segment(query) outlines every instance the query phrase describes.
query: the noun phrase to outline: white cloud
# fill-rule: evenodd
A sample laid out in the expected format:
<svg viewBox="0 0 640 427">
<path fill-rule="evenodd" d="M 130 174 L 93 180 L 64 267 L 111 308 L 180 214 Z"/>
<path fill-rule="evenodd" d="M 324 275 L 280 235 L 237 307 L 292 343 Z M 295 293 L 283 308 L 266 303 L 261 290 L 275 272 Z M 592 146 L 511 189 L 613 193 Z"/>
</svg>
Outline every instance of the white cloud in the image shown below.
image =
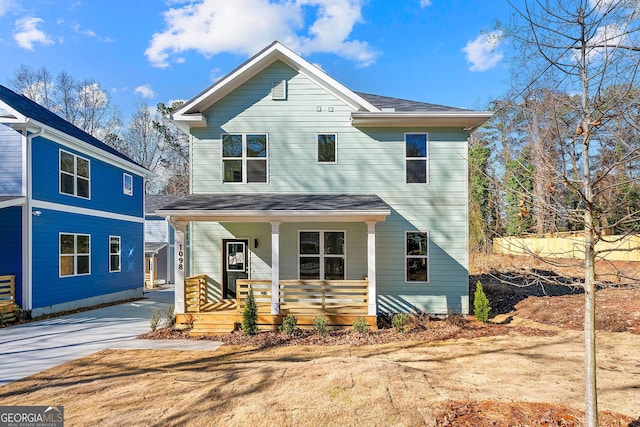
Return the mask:
<svg viewBox="0 0 640 427">
<path fill-rule="evenodd" d="M 497 50 L 501 42 L 502 33 L 499 31 L 495 31 L 490 33 L 482 34 L 472 41 L 469 41 L 466 46 L 461 50 L 465 52 L 467 61 L 471 63 L 470 70 L 480 72 L 488 70 L 496 66 L 503 59 L 503 53 L 498 51 Z"/>
<path fill-rule="evenodd" d="M 78 23 L 72 25 L 72 28 L 76 33 L 86 35 L 86 36 L 95 38 L 97 34 L 93 31 L 89 29 L 82 29 Z"/>
<path fill-rule="evenodd" d="M 420 7 L 423 8 L 429 6 L 431 6 L 431 0 L 420 0 Z"/>
<path fill-rule="evenodd" d="M 145 84 L 137 87 L 134 89 L 134 93 L 137 94 L 141 95 L 142 98 L 148 98 L 146 99 L 154 98 L 155 96 L 155 92 L 154 92 L 149 84 Z"/>
<path fill-rule="evenodd" d="M 0 0 L 0 16 L 3 16 L 7 14 L 10 10 L 14 9 L 17 5 L 17 1 L 13 0 Z"/>
<path fill-rule="evenodd" d="M 28 16 L 20 19 L 15 22 L 15 30 L 13 35 L 14 39 L 20 47 L 30 50 L 34 50 L 34 44 L 39 43 L 45 45 L 53 44 L 55 42 L 46 34 L 37 28 L 38 24 L 45 22 L 40 18 Z"/>
<path fill-rule="evenodd" d="M 184 59 L 180 54 L 192 50 L 208 57 L 223 52 L 252 55 L 273 41 L 278 40 L 301 54 L 310 54 L 316 52 L 334 53 L 366 66 L 374 62 L 376 54 L 365 41 L 348 40 L 355 24 L 362 22 L 361 9 L 363 0 L 236 0 L 232 2 L 227 0 L 204 0 L 192 1 L 183 0 L 175 2 L 181 5 L 164 12 L 166 30 L 153 35 L 145 54 L 153 66 L 164 67 L 177 60 Z M 305 17 L 314 16 L 314 22 L 305 23 Z"/>
</svg>

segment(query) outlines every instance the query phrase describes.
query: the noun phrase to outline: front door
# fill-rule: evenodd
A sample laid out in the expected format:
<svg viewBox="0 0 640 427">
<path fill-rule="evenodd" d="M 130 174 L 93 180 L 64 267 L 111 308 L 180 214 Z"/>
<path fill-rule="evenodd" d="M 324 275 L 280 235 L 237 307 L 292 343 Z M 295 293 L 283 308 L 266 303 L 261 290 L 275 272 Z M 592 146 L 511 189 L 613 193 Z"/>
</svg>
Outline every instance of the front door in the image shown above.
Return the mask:
<svg viewBox="0 0 640 427">
<path fill-rule="evenodd" d="M 224 287 L 223 298 L 236 298 L 236 281 L 239 279 L 248 279 L 248 240 L 223 240 L 224 249 L 223 254 L 223 279 Z"/>
</svg>

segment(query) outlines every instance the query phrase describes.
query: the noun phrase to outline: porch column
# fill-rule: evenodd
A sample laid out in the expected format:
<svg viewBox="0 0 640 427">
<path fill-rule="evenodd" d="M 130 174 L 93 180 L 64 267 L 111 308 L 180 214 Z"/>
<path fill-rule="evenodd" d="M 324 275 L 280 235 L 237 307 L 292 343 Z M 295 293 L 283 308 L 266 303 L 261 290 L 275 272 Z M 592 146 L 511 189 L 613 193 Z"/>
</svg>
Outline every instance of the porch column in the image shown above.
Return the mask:
<svg viewBox="0 0 640 427">
<path fill-rule="evenodd" d="M 174 267 L 175 276 L 174 295 L 174 306 L 176 314 L 184 314 L 185 310 L 185 271 L 186 267 L 185 246 L 185 237 L 187 222 L 171 222 L 175 230 L 174 259 L 175 262 Z"/>
<path fill-rule="evenodd" d="M 376 221 L 366 221 L 368 228 L 367 254 L 368 274 L 368 315 L 372 316 L 377 314 L 377 305 L 376 300 L 377 296 L 376 285 L 376 258 L 375 254 L 376 250 L 375 229 Z"/>
<path fill-rule="evenodd" d="M 279 232 L 280 222 L 271 222 L 272 231 L 271 232 L 271 244 L 272 254 L 271 258 L 272 268 L 272 283 L 271 314 L 276 315 L 280 313 L 279 296 Z"/>
</svg>

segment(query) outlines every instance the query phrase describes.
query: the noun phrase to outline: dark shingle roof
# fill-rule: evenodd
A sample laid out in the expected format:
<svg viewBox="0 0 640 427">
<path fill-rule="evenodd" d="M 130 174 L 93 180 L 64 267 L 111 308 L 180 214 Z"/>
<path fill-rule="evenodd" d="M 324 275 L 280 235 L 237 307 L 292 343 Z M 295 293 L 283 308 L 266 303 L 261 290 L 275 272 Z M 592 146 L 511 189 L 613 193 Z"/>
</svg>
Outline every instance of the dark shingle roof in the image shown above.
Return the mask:
<svg viewBox="0 0 640 427">
<path fill-rule="evenodd" d="M 375 106 L 381 109 L 393 109 L 398 112 L 434 112 L 457 111 L 473 111 L 465 109 L 440 105 L 414 101 L 390 97 L 358 92 L 354 92 L 358 95 Z"/>
<path fill-rule="evenodd" d="M 94 137 L 70 123 L 54 113 L 28 98 L 0 85 L 0 99 L 23 115 L 66 134 L 76 138 L 127 161 L 137 165 L 133 160 Z"/>
<path fill-rule="evenodd" d="M 272 193 L 262 194 L 225 194 L 193 194 L 181 197 L 163 206 L 160 210 L 173 211 L 188 211 L 192 210 L 213 211 L 356 211 L 389 210 L 389 206 L 379 197 L 375 195 L 329 194 L 276 194 Z"/>
<path fill-rule="evenodd" d="M 185 196 L 177 195 L 154 195 L 146 194 L 145 197 L 145 215 L 154 215 L 155 211 L 161 209 L 166 205 Z"/>
</svg>

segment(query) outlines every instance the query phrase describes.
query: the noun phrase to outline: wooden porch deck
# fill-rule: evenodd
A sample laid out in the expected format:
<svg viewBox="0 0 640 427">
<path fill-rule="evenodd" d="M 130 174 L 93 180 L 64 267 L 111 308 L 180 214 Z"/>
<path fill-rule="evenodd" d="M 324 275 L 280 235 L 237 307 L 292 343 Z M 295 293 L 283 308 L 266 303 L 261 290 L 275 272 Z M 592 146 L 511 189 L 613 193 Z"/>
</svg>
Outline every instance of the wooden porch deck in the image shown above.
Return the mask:
<svg viewBox="0 0 640 427">
<path fill-rule="evenodd" d="M 191 335 L 209 335 L 221 333 L 227 333 L 240 328 L 242 321 L 242 313 L 248 292 L 252 287 L 258 310 L 258 327 L 262 330 L 276 330 L 288 314 L 296 316 L 298 326 L 302 328 L 312 328 L 315 317 L 322 315 L 328 319 L 330 328 L 350 328 L 357 317 L 364 317 L 372 329 L 377 329 L 377 316 L 368 316 L 368 280 L 331 281 L 311 280 L 281 280 L 279 284 L 280 315 L 271 314 L 271 280 L 241 280 L 237 282 L 238 290 L 236 299 L 223 299 L 216 301 L 208 301 L 207 294 L 206 276 L 195 276 L 185 280 L 185 313 L 176 316 L 179 324 L 192 326 Z"/>
<path fill-rule="evenodd" d="M 0 316 L 3 322 L 17 320 L 14 313 L 15 297 L 15 275 L 7 275 L 5 276 L 0 276 Z"/>
</svg>

